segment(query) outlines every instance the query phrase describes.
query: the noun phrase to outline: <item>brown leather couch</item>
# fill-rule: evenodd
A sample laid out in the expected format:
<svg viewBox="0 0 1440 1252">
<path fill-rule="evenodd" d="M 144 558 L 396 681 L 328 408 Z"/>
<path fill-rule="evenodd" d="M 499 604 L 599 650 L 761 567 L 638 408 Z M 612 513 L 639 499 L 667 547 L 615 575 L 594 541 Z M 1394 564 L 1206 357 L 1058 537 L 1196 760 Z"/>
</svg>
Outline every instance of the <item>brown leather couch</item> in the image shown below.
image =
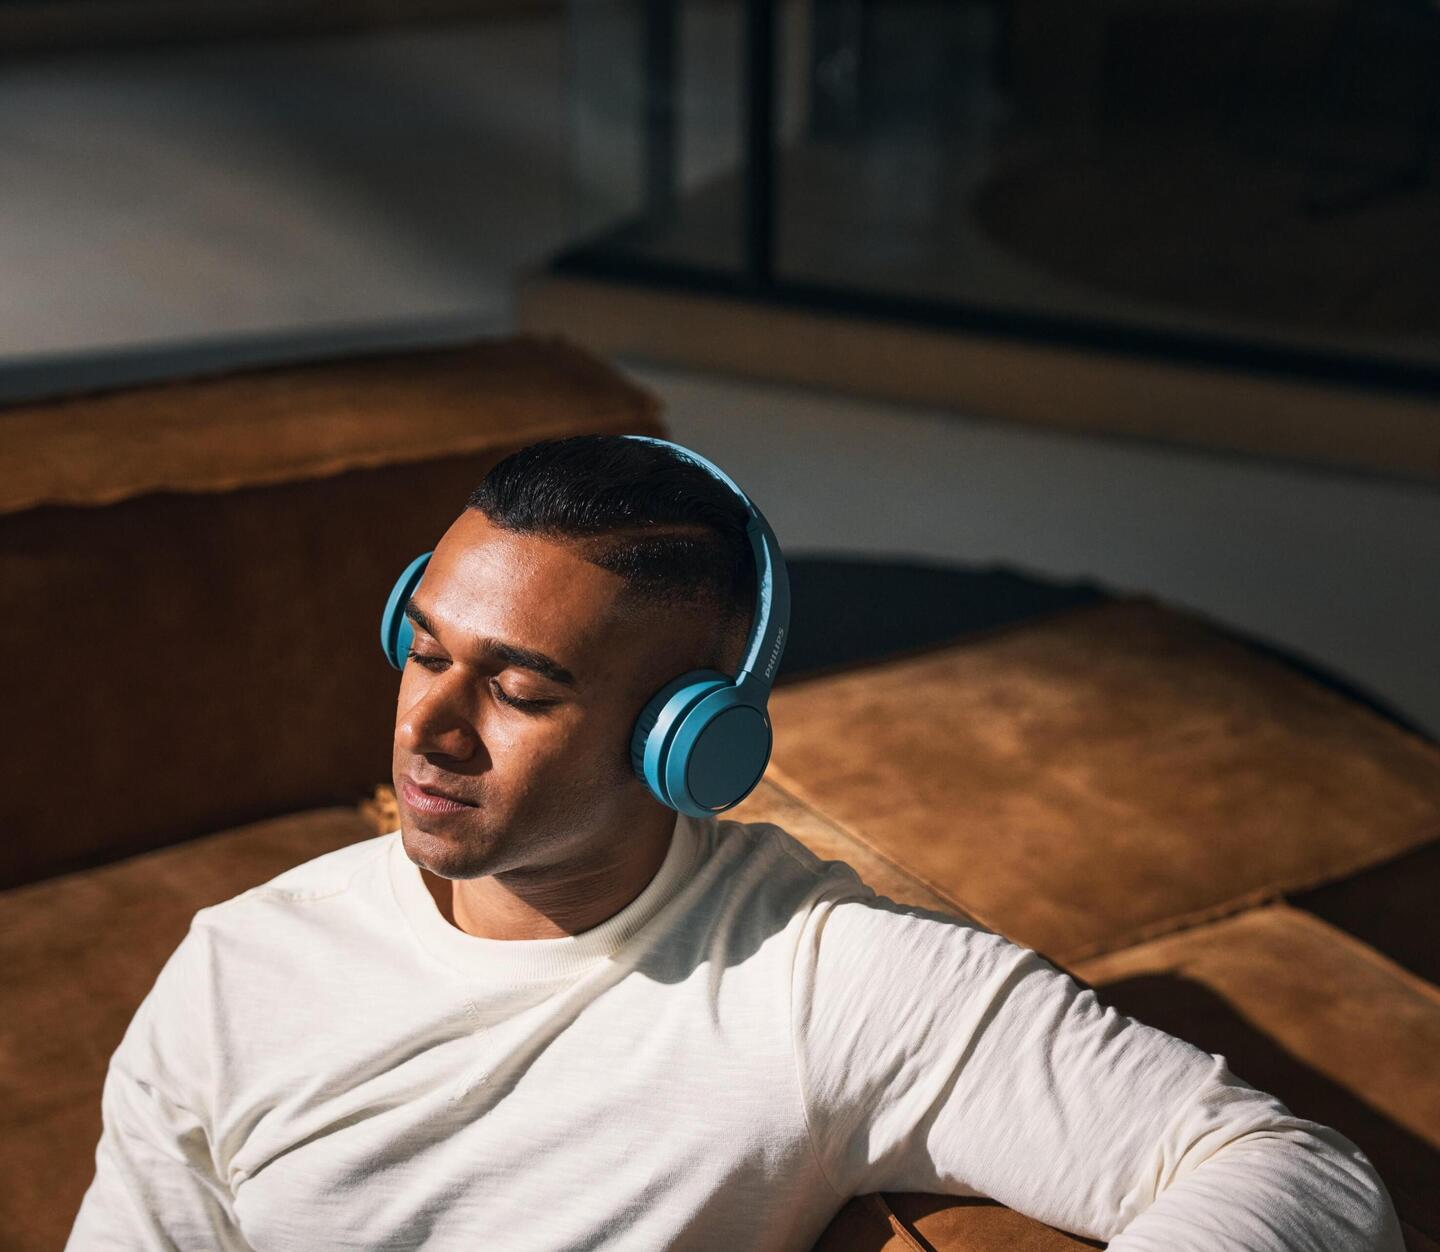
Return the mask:
<svg viewBox="0 0 1440 1252">
<path fill-rule="evenodd" d="M 446 527 L 486 468 L 512 448 L 548 435 L 593 430 L 664 434 L 655 399 L 571 345 L 525 338 L 438 352 L 237 374 L 0 411 L 0 447 L 20 470 L 0 485 L 0 572 L 17 608 L 3 620 L 12 747 L 3 759 L 6 843 L 0 929 L 0 1204 L 8 1247 L 60 1247 L 93 1170 L 101 1085 L 110 1052 L 194 913 L 327 850 L 395 827 L 387 781 L 395 680 L 377 649 L 378 609 L 397 571 Z M 1433 911 L 1440 879 L 1440 749 L 1201 620 L 1147 599 L 1117 599 L 1073 607 L 884 660 L 791 678 L 774 692 L 775 754 L 764 782 L 730 817 L 779 823 L 822 855 L 847 860 L 883 895 L 965 916 L 1041 952 L 1123 1011 L 1227 1056 L 1234 1071 L 1306 1115 L 1340 1128 L 1371 1156 L 1396 1201 L 1411 1250 L 1440 1248 L 1440 951 Z M 1094 1246 L 994 1204 L 940 1196 L 880 1195 L 853 1199 L 817 1244 L 822 1249 L 1043 1249 Z"/>
</svg>

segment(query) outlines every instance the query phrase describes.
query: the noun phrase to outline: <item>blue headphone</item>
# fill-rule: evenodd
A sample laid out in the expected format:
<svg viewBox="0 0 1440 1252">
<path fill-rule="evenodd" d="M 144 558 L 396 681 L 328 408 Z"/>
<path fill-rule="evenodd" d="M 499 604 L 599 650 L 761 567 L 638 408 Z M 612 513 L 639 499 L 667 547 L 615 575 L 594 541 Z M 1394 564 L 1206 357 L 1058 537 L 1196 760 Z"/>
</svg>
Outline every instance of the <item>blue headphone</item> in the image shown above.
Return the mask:
<svg viewBox="0 0 1440 1252">
<path fill-rule="evenodd" d="M 755 788 L 767 767 L 772 747 L 772 732 L 766 705 L 787 637 L 790 612 L 789 576 L 777 541 L 766 519 L 733 480 L 706 458 L 671 441 L 630 434 L 624 437 L 673 448 L 718 478 L 733 491 L 748 510 L 747 532 L 757 566 L 757 604 L 740 672 L 733 678 L 710 668 L 684 673 L 661 688 L 644 706 L 631 735 L 631 761 L 636 774 L 660 803 L 693 817 L 713 815 L 737 805 Z M 431 553 L 427 551 L 408 565 L 390 592 L 381 622 L 381 645 L 392 667 L 402 669 L 413 638 L 413 628 L 403 609 L 421 579 Z"/>
</svg>

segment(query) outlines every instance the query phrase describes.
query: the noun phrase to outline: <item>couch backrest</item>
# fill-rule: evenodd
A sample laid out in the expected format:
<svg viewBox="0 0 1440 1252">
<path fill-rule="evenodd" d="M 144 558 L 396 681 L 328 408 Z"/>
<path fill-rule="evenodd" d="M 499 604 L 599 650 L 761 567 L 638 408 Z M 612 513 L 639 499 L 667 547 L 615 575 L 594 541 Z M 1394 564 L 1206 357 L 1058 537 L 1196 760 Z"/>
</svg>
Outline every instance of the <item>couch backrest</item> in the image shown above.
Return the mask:
<svg viewBox="0 0 1440 1252">
<path fill-rule="evenodd" d="M 0 759 L 0 887 L 11 886 L 301 808 L 357 801 L 388 775 L 396 679 L 377 646 L 379 614 L 394 579 L 413 556 L 433 546 L 487 469 L 510 451 L 538 439 L 584 432 L 665 434 L 656 399 L 595 358 L 560 340 L 520 337 L 453 348 L 237 373 L 0 409 L 0 574 L 10 607 L 0 621 L 9 748 Z"/>
</svg>

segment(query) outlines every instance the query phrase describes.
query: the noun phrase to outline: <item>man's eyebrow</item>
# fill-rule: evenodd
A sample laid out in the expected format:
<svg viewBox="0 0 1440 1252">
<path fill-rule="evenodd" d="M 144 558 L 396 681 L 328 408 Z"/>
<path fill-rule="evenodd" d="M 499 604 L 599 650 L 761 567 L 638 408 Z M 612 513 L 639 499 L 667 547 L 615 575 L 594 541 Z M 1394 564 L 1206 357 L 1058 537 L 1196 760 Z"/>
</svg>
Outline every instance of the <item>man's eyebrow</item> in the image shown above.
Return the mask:
<svg viewBox="0 0 1440 1252">
<path fill-rule="evenodd" d="M 482 650 L 496 656 L 512 666 L 529 669 L 556 683 L 572 687 L 577 687 L 577 681 L 570 670 L 545 654 L 522 646 L 491 638 L 480 637 L 476 641 Z M 432 636 L 438 638 L 434 625 L 413 599 L 408 598 L 404 607 L 404 613 L 422 629 Z"/>
</svg>

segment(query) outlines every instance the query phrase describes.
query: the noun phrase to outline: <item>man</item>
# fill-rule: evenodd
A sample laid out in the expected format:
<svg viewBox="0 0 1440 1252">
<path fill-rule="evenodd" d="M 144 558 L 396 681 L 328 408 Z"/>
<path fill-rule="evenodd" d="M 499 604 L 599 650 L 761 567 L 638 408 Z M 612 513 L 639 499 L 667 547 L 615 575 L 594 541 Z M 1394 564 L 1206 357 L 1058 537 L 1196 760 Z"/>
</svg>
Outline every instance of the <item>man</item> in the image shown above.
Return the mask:
<svg viewBox="0 0 1440 1252">
<path fill-rule="evenodd" d="M 631 732 L 648 699 L 678 675 L 702 667 L 735 674 L 755 604 L 755 572 L 739 498 L 699 466 L 661 444 L 589 435 L 532 445 L 497 464 L 439 543 L 405 608 L 414 632 L 397 699 L 393 765 L 400 829 L 311 861 L 196 916 L 110 1061 L 96 1174 L 73 1227 L 69 1248 L 320 1249 L 808 1249 L 849 1196 L 883 1189 L 981 1195 L 1124 1252 L 1400 1251 L 1398 1221 L 1380 1178 L 1353 1143 L 1240 1081 L 1220 1058 L 1110 1010 L 1035 953 L 970 924 L 877 897 L 845 864 L 821 861 L 779 827 L 680 814 L 656 801 L 630 764 Z"/>
</svg>

